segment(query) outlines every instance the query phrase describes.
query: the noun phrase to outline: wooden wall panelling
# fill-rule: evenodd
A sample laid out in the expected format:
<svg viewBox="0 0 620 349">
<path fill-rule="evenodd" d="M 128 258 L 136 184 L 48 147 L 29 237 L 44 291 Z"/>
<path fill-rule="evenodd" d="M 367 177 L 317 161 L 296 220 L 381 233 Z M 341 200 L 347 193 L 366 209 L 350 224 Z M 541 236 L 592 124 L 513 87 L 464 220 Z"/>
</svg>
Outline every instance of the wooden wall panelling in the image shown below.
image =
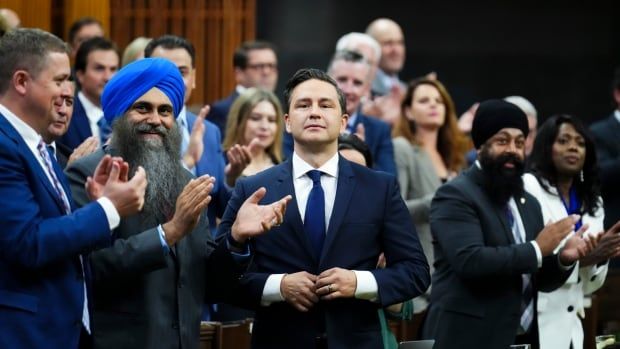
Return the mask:
<svg viewBox="0 0 620 349">
<path fill-rule="evenodd" d="M 51 31 L 51 12 L 52 0 L 30 0 L 26 1 L 22 0 L 0 0 L 0 8 L 8 8 L 16 12 L 20 18 L 22 28 L 23 27 L 39 28 L 43 30 Z"/>
</svg>

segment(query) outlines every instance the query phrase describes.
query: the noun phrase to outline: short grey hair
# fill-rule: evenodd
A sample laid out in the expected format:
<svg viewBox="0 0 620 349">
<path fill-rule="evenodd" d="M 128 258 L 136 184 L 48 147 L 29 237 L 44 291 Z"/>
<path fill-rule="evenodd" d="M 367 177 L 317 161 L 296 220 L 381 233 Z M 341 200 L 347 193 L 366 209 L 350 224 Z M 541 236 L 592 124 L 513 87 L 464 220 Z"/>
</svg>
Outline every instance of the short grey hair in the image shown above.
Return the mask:
<svg viewBox="0 0 620 349">
<path fill-rule="evenodd" d="M 521 109 L 526 115 L 532 117 L 537 120 L 538 120 L 537 115 L 537 111 L 534 106 L 530 101 L 525 98 L 521 96 L 509 96 L 504 98 L 504 100 L 515 105 Z"/>
<path fill-rule="evenodd" d="M 381 56 L 381 48 L 378 42 L 371 36 L 367 34 L 358 32 L 351 32 L 341 37 L 337 42 L 336 47 L 336 51 L 351 50 L 356 51 L 358 46 L 363 45 L 370 46 L 375 53 L 375 57 L 377 64 L 380 60 Z M 364 57 L 367 59 L 369 57 Z"/>
</svg>

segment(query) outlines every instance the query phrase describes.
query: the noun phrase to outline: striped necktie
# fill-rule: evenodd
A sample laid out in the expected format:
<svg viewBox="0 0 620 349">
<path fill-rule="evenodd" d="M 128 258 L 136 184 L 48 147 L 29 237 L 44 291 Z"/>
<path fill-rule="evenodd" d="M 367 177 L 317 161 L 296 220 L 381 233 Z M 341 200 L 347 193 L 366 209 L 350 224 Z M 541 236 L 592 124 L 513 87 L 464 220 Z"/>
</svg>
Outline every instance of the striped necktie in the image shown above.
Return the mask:
<svg viewBox="0 0 620 349">
<path fill-rule="evenodd" d="M 530 274 L 522 274 L 522 286 L 521 309 L 520 325 L 517 334 L 522 334 L 527 333 L 532 324 L 534 313 L 534 306 L 533 289 Z M 521 234 L 519 225 L 515 219 L 512 210 L 510 206 L 506 206 L 506 211 L 508 222 L 511 228 L 516 244 L 520 244 L 524 243 L 524 239 Z"/>
</svg>

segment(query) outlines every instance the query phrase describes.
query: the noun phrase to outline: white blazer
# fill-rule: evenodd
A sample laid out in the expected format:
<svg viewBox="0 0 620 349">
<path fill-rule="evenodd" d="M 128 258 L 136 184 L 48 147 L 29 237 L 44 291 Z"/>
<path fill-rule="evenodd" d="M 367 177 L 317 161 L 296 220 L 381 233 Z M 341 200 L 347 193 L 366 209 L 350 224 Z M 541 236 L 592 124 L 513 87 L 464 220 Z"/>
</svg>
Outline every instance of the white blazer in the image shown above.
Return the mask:
<svg viewBox="0 0 620 349">
<path fill-rule="evenodd" d="M 572 341 L 574 349 L 583 349 L 584 334 L 579 317 L 584 318 L 584 297 L 600 288 L 604 282 L 608 268 L 607 263 L 600 266 L 592 266 L 581 268 L 577 265 L 563 286 L 550 293 L 538 292 L 538 320 L 540 349 L 568 349 Z M 544 222 L 555 222 L 567 216 L 566 209 L 555 187 L 549 186 L 550 192 L 547 192 L 533 175 L 528 173 L 523 176 L 525 189 L 527 191 L 537 198 L 541 206 Z M 582 223 L 590 225 L 585 234 L 597 234 L 603 231 L 604 210 L 600 207 L 594 216 L 582 215 Z"/>
</svg>

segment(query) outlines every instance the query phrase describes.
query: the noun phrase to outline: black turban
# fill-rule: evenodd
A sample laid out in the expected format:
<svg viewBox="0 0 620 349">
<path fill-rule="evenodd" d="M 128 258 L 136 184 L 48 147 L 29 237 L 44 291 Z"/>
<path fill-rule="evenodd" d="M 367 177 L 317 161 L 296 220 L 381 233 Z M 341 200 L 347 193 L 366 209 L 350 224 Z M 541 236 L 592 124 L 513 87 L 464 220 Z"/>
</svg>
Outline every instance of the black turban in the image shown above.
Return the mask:
<svg viewBox="0 0 620 349">
<path fill-rule="evenodd" d="M 513 128 L 520 129 L 526 138 L 529 131 L 528 121 L 525 113 L 520 108 L 513 104 L 503 100 L 495 99 L 485 101 L 480 104 L 476 112 L 472 126 L 471 135 L 475 148 L 478 149 L 489 139 L 499 131 L 504 128 Z"/>
</svg>

